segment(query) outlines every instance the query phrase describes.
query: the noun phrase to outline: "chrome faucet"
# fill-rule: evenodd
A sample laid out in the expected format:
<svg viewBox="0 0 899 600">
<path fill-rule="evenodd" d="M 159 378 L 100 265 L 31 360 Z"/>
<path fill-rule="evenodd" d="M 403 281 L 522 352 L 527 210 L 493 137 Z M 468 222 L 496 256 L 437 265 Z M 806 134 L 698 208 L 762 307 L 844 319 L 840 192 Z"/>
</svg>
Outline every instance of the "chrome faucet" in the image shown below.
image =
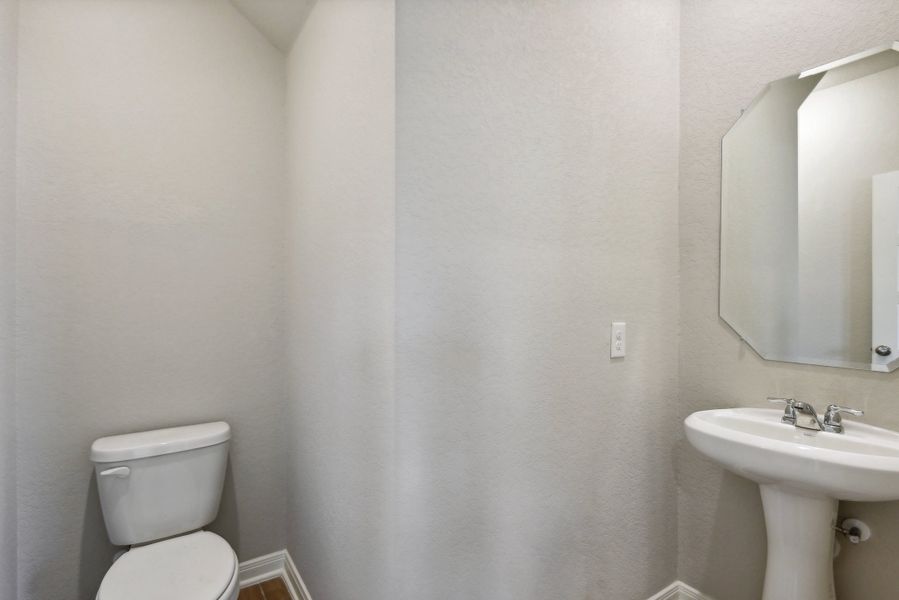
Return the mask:
<svg viewBox="0 0 899 600">
<path fill-rule="evenodd" d="M 820 431 L 824 429 L 823 424 L 812 405 L 806 402 L 797 401 L 793 404 L 796 411 L 796 420 L 795 425 L 798 427 Z"/>
<path fill-rule="evenodd" d="M 842 417 L 841 413 L 850 414 L 856 416 L 864 416 L 864 411 L 832 404 L 828 405 L 823 419 L 819 418 L 813 406 L 806 402 L 797 401 L 792 398 L 779 398 L 769 397 L 768 402 L 785 404 L 785 409 L 781 421 L 798 427 L 818 431 L 824 431 L 834 433 L 843 433 Z"/>
</svg>

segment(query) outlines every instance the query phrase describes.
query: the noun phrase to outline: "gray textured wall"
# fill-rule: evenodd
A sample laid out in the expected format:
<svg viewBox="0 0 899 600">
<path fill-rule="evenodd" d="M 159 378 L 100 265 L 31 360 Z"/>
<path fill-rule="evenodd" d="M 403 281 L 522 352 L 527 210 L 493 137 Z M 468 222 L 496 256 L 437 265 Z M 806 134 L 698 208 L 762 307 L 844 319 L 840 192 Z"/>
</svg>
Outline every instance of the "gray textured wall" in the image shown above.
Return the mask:
<svg viewBox="0 0 899 600">
<path fill-rule="evenodd" d="M 865 422 L 899 429 L 899 376 L 761 361 L 717 316 L 720 138 L 766 82 L 899 38 L 899 2 L 892 0 L 715 1 L 683 0 L 681 19 L 680 261 L 680 416 L 695 410 L 726 406 L 763 406 L 767 395 L 793 395 L 821 406 L 834 401 L 866 409 Z M 722 600 L 757 600 L 761 592 L 765 555 L 765 533 L 757 486 L 730 474 L 700 456 L 682 439 L 676 452 L 678 469 L 679 574 L 685 581 Z M 885 600 L 894 598 L 899 587 L 899 502 L 876 505 L 843 504 L 841 514 L 864 517 L 875 529 L 875 538 L 862 546 L 846 547 L 836 563 L 837 593 L 841 600 Z"/>
<path fill-rule="evenodd" d="M 570 0 L 556 2 L 404 0 L 397 3 L 397 201 L 396 598 L 512 600 L 527 598 L 646 598 L 675 578 L 675 490 L 670 450 L 677 436 L 677 203 L 678 3 L 672 0 L 605 2 Z M 616 319 L 628 321 L 629 356 L 616 362 L 609 359 L 609 325 Z"/>
<path fill-rule="evenodd" d="M 289 502 L 289 547 L 316 598 L 647 598 L 676 575 L 675 488 L 669 449 L 677 437 L 675 360 L 659 360 L 660 353 L 677 356 L 677 3 L 398 2 L 396 19 L 396 91 L 394 99 L 393 3 L 321 0 L 311 12 L 289 60 L 291 207 L 290 295 L 291 367 Z M 628 320 L 631 353 L 624 361 L 609 361 L 608 326 L 613 319 Z M 393 135 L 397 138 L 395 204 L 393 189 Z"/>
<path fill-rule="evenodd" d="M 281 425 L 284 400 L 282 319 L 284 164 L 284 59 L 229 3 L 216 0 L 93 1 L 25 0 L 20 5 L 18 215 L 18 416 L 19 600 L 92 599 L 111 557 L 87 454 L 91 441 L 101 435 L 219 419 L 232 424 L 234 440 L 221 517 L 213 528 L 223 533 L 245 560 L 284 547 L 284 468 Z"/>
<path fill-rule="evenodd" d="M 0 600 L 14 600 L 16 592 L 15 425 L 14 347 L 15 279 L 15 127 L 17 44 L 17 2 L 13 0 L 0 0 L 0 483 L 0 578 Z"/>
<path fill-rule="evenodd" d="M 375 600 L 393 598 L 389 591 L 391 526 L 388 520 L 391 499 L 394 356 L 394 68 L 394 0 L 320 0 L 311 12 L 288 60 L 289 164 L 291 187 L 289 210 L 288 308 L 290 337 L 289 364 L 290 383 L 287 543 L 314 599 Z"/>
</svg>

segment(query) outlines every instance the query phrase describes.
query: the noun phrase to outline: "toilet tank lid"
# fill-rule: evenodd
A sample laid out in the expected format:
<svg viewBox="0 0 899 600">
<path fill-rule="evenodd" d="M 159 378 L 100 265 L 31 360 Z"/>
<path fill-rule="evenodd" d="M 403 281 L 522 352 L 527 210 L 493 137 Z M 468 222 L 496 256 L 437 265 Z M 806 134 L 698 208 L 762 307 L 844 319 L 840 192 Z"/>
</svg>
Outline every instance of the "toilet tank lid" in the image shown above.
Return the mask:
<svg viewBox="0 0 899 600">
<path fill-rule="evenodd" d="M 91 461 L 95 463 L 109 463 L 162 455 L 196 449 L 218 444 L 230 440 L 230 426 L 225 422 L 215 422 L 103 437 L 93 442 L 90 454 Z"/>
</svg>

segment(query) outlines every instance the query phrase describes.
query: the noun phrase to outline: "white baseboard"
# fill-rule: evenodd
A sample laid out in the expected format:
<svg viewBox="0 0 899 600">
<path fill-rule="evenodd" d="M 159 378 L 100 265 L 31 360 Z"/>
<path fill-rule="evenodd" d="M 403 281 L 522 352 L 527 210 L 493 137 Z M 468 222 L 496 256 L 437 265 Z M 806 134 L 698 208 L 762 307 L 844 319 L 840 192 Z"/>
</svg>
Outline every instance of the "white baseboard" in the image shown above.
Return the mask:
<svg viewBox="0 0 899 600">
<path fill-rule="evenodd" d="M 241 589 L 276 577 L 281 577 L 284 581 L 293 600 L 312 600 L 310 595 L 292 559 L 286 549 L 242 562 L 239 566 L 239 578 Z"/>
<path fill-rule="evenodd" d="M 665 588 L 648 599 L 649 600 L 714 600 L 710 597 L 705 595 L 691 586 L 679 581 L 675 581 Z"/>
<path fill-rule="evenodd" d="M 239 563 L 239 570 L 240 587 L 244 588 L 280 576 L 284 581 L 293 600 L 312 600 L 310 595 L 287 549 Z M 714 600 L 692 587 L 676 580 L 647 600 Z"/>
</svg>

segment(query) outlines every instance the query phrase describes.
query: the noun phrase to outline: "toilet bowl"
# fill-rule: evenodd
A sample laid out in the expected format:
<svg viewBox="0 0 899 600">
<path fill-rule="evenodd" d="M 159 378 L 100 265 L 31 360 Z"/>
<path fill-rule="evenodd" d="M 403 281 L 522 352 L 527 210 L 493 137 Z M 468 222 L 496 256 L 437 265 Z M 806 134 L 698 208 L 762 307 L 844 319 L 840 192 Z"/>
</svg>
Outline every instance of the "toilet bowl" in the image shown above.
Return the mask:
<svg viewBox="0 0 899 600">
<path fill-rule="evenodd" d="M 239 595 L 237 557 L 226 541 L 212 532 L 200 531 L 132 549 L 125 553 L 114 563 L 105 576 L 95 600 L 235 600 Z"/>
<path fill-rule="evenodd" d="M 202 529 L 217 516 L 223 485 L 231 430 L 227 423 L 217 422 L 106 437 L 95 441 L 91 448 L 91 459 L 95 466 L 100 501 L 108 535 L 113 544 L 131 547 L 108 570 L 96 595 L 96 600 L 236 600 L 239 594 L 238 559 L 226 539 Z"/>
</svg>

